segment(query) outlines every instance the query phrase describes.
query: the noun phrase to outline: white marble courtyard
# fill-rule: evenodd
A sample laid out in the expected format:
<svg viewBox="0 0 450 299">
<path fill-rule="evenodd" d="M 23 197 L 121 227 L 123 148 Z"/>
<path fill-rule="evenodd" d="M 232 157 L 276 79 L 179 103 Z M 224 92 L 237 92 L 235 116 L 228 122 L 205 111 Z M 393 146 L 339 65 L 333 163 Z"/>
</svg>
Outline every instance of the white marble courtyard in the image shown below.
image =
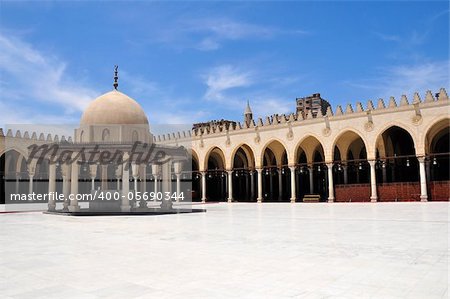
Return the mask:
<svg viewBox="0 0 450 299">
<path fill-rule="evenodd" d="M 208 213 L 131 217 L 75 217 L 47 215 L 37 212 L 0 214 L 0 298 L 285 298 L 448 298 L 449 245 L 449 203 L 395 203 L 355 204 L 207 204 Z"/>
</svg>

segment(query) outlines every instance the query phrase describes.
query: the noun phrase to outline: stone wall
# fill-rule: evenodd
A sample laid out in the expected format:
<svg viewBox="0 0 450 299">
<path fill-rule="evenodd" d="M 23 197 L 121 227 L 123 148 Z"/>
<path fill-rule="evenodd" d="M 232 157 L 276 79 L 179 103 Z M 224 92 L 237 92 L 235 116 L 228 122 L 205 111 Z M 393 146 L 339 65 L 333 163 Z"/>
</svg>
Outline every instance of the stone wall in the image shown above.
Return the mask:
<svg viewBox="0 0 450 299">
<path fill-rule="evenodd" d="M 378 194 L 378 201 L 420 201 L 420 182 L 400 182 L 398 183 L 388 183 L 382 184 L 377 186 Z"/>
<path fill-rule="evenodd" d="M 349 184 L 345 185 L 335 185 L 335 202 L 370 202 L 370 184 Z"/>
<path fill-rule="evenodd" d="M 434 182 L 429 182 L 429 190 L 430 188 L 429 195 L 429 200 L 434 201 L 449 201 L 450 195 L 450 181 L 438 181 Z"/>
</svg>

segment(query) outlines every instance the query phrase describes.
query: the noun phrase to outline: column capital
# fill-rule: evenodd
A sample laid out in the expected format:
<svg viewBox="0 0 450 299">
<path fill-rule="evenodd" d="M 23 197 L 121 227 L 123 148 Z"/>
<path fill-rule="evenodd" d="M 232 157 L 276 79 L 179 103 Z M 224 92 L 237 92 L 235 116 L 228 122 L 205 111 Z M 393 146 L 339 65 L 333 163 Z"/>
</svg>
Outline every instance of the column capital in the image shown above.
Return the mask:
<svg viewBox="0 0 450 299">
<path fill-rule="evenodd" d="M 374 167 L 375 166 L 377 161 L 375 160 L 368 160 L 367 162 L 369 163 L 371 167 Z"/>
</svg>

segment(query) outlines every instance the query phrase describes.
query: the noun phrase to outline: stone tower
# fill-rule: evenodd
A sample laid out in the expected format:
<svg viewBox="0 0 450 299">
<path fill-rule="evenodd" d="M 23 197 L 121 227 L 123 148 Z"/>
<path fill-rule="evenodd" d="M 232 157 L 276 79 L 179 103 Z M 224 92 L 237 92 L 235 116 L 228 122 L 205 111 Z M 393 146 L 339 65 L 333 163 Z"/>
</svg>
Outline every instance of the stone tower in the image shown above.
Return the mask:
<svg viewBox="0 0 450 299">
<path fill-rule="evenodd" d="M 253 118 L 253 114 L 249 104 L 249 101 L 247 101 L 247 105 L 244 112 L 244 122 L 248 125 L 252 122 Z"/>
</svg>

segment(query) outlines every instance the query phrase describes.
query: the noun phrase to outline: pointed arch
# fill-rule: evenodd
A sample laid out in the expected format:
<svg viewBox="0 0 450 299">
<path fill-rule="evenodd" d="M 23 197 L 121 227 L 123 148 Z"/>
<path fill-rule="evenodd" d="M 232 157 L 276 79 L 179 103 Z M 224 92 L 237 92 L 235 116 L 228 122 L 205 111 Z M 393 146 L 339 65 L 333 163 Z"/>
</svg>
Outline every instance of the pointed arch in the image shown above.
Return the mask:
<svg viewBox="0 0 450 299">
<path fill-rule="evenodd" d="M 400 126 L 395 125 L 391 125 L 383 130 L 377 137 L 375 149 L 381 152 L 379 147 L 384 146 L 384 151 L 386 156 L 395 156 L 416 155 L 416 144 L 413 135 L 406 129 Z"/>
<path fill-rule="evenodd" d="M 322 143 L 316 136 L 311 134 L 306 136 L 300 140 L 297 144 L 294 152 L 295 154 L 295 160 L 296 164 L 300 163 L 302 153 L 304 153 L 306 157 L 306 163 L 310 163 L 314 162 L 314 156 L 316 152 L 319 152 L 323 159 L 324 161 L 325 157 L 324 148 Z"/>
<path fill-rule="evenodd" d="M 259 161 L 261 166 L 264 166 L 266 161 L 266 165 L 270 160 L 270 164 L 276 164 L 270 166 L 285 165 L 289 159 L 288 153 L 286 145 L 278 139 L 272 139 L 265 144 L 262 148 L 260 155 Z"/>
<path fill-rule="evenodd" d="M 216 169 L 221 170 L 225 170 L 226 164 L 225 156 L 223 150 L 216 146 L 214 147 L 213 147 L 209 150 L 208 151 L 205 157 L 204 165 L 204 169 L 207 170 Z"/>
<path fill-rule="evenodd" d="M 436 148 L 437 144 L 439 140 L 443 140 L 442 138 L 449 138 L 445 136 L 448 136 L 450 131 L 450 118 L 445 117 L 435 121 L 430 126 L 430 127 L 426 129 L 423 142 L 425 149 L 424 147 L 425 154 L 429 154 L 438 152 L 442 151 Z M 446 143 L 444 140 L 443 145 Z"/>
<path fill-rule="evenodd" d="M 234 148 L 234 149 L 231 155 L 231 167 L 234 168 L 251 168 L 251 169 L 255 168 L 255 158 L 254 153 L 250 146 L 247 143 L 243 143 Z M 238 161 L 239 163 L 240 161 L 242 165 L 237 166 Z"/>
<path fill-rule="evenodd" d="M 332 146 L 332 157 L 335 157 L 335 151 L 337 150 L 342 161 L 348 160 L 349 151 L 351 151 L 353 155 L 353 159 L 360 159 L 361 155 L 368 157 L 368 144 L 364 137 L 361 133 L 356 130 L 352 129 L 346 129 L 338 135 L 334 140 Z M 363 151 L 365 154 L 360 153 Z"/>
<path fill-rule="evenodd" d="M 191 169 L 193 171 L 199 171 L 199 165 L 200 167 L 198 155 L 194 149 L 190 149 L 190 155 L 192 160 Z"/>
<path fill-rule="evenodd" d="M 415 149 L 419 148 L 417 146 L 417 140 L 416 136 L 409 127 L 401 123 L 397 122 L 391 122 L 386 124 L 385 124 L 379 131 L 375 140 L 374 149 L 375 154 L 378 153 L 376 152 L 381 153 L 382 149 L 380 152 L 380 147 L 384 146 L 384 150 L 390 146 L 385 142 L 386 140 L 382 136 L 387 134 L 385 133 L 392 128 L 398 128 L 404 131 L 411 139 L 413 145 L 414 151 L 414 153 L 419 152 Z M 385 154 L 388 155 L 388 153 Z"/>
</svg>

